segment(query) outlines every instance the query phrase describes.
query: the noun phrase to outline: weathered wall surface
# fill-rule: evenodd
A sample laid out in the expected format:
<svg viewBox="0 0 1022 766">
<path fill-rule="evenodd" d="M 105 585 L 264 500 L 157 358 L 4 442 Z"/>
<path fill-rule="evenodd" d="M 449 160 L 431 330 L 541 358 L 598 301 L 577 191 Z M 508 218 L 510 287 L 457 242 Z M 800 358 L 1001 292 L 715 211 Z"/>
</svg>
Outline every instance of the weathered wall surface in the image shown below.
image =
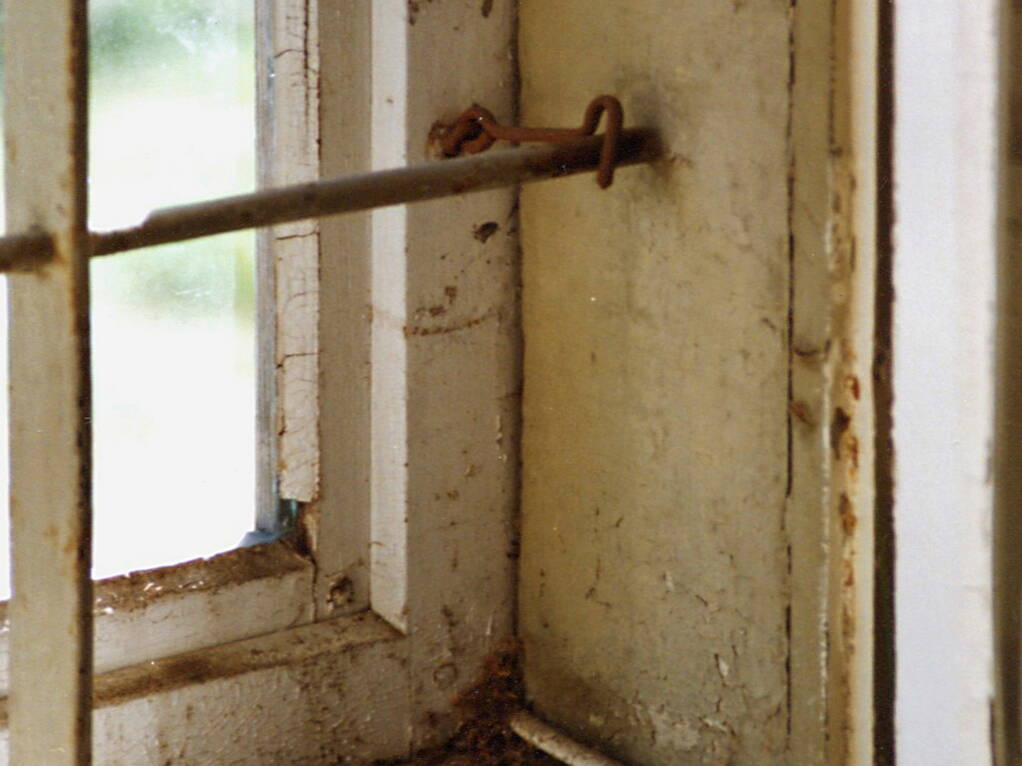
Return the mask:
<svg viewBox="0 0 1022 766">
<path fill-rule="evenodd" d="M 525 347 L 523 533 L 520 602 L 529 694 L 541 715 L 633 764 L 767 764 L 783 762 L 786 745 L 788 558 L 784 519 L 788 466 L 788 368 L 789 248 L 788 234 L 789 2 L 778 0 L 653 0 L 639 4 L 621 0 L 521 0 L 522 123 L 576 125 L 589 98 L 601 93 L 616 93 L 624 103 L 627 124 L 660 127 L 670 156 L 653 169 L 623 169 L 611 189 L 601 193 L 590 176 L 525 187 L 522 196 Z"/>
<path fill-rule="evenodd" d="M 1022 49 L 1022 3 L 1010 3 L 1005 12 L 1009 25 L 1005 40 L 1007 64 L 1011 73 L 1005 129 L 1006 155 L 1004 218 L 1005 237 L 999 259 L 999 287 L 998 378 L 996 463 L 994 468 L 996 501 L 993 536 L 995 542 L 997 668 L 998 696 L 997 726 L 998 762 L 1010 766 L 1022 764 L 1022 668 L 1019 661 L 1022 644 L 1022 548 L 1018 541 L 1018 530 L 1022 521 L 1022 446 L 1017 435 L 1022 431 L 1022 303 L 1017 299 L 1022 293 L 1022 180 Z"/>
</svg>

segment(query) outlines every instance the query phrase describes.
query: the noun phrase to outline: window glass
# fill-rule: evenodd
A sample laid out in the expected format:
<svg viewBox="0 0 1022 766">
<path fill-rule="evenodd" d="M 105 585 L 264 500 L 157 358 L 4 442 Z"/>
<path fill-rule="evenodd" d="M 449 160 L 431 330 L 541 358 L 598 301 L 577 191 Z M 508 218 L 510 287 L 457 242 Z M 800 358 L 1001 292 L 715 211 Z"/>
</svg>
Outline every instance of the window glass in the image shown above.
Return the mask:
<svg viewBox="0 0 1022 766">
<path fill-rule="evenodd" d="M 95 260 L 92 267 L 95 481 L 94 575 L 98 577 L 193 558 L 233 547 L 254 522 L 254 234 L 243 232 Z M 255 178 L 253 9 L 248 0 L 93 0 L 91 5 L 90 226 L 95 230 L 130 225 L 155 208 L 252 190 Z"/>
<path fill-rule="evenodd" d="M 254 350 L 254 234 L 243 232 L 98 259 L 91 263 L 94 427 L 94 576 L 98 578 L 127 571 L 174 563 L 232 548 L 253 525 L 255 417 Z M 255 143 L 253 5 L 246 0 L 90 0 L 90 228 L 100 230 L 132 225 L 156 208 L 253 190 L 255 175 Z M 7 563 L 0 564 L 1 588 L 6 597 Z M 6 480 L 6 454 L 0 462 Z"/>
</svg>

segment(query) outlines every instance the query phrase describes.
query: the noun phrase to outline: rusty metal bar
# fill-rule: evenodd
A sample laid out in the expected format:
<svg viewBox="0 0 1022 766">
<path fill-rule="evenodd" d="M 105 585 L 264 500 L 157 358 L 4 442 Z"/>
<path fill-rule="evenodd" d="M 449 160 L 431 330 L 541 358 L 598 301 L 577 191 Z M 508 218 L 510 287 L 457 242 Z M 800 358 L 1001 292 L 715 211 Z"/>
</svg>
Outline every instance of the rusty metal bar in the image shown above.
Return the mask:
<svg viewBox="0 0 1022 766">
<path fill-rule="evenodd" d="M 499 124 L 489 110 L 479 105 L 472 106 L 459 117 L 450 133 L 441 141 L 446 156 L 457 156 L 463 152 L 473 154 L 486 150 L 496 141 L 560 143 L 581 137 L 593 135 L 603 114 L 607 116 L 600 163 L 597 169 L 597 183 L 600 188 L 607 188 L 612 184 L 617 154 L 617 146 L 623 127 L 623 109 L 619 100 L 610 94 L 593 98 L 587 108 L 580 128 L 543 128 L 519 126 L 507 126 Z"/>
<path fill-rule="evenodd" d="M 8 726 L 10 763 L 28 766 L 89 766 L 91 758 L 92 652 L 91 511 L 91 412 L 88 316 L 87 147 L 87 0 L 34 0 L 5 4 L 6 115 L 6 218 L 11 226 L 26 233 L 3 241 L 2 254 L 7 266 L 23 271 L 43 258 L 53 258 L 47 268 L 11 275 L 7 282 L 9 299 L 10 483 L 12 594 L 10 605 Z"/>
<path fill-rule="evenodd" d="M 553 145 L 513 149 L 405 168 L 334 178 L 155 211 L 136 227 L 91 234 L 91 252 L 94 257 L 234 231 L 487 190 L 516 184 L 596 171 L 600 165 L 604 138 L 598 135 Z M 45 233 L 28 233 L 0 238 L 0 271 L 28 268 L 52 257 L 52 243 Z M 661 156 L 657 135 L 649 129 L 627 129 L 622 132 L 615 165 L 619 167 L 649 162 Z"/>
</svg>

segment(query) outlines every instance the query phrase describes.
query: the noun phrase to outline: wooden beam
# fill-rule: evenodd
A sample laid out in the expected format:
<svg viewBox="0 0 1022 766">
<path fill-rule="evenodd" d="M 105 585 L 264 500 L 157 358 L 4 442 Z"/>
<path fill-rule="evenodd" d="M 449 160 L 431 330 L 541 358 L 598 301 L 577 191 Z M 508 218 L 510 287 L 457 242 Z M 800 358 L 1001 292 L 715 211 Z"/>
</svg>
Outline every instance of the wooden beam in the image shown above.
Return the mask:
<svg viewBox="0 0 1022 766">
<path fill-rule="evenodd" d="M 6 185 L 7 225 L 17 231 L 45 230 L 53 235 L 55 257 L 44 269 L 9 276 L 10 416 L 12 568 L 10 691 L 11 762 L 35 766 L 85 766 L 91 762 L 91 683 L 92 649 L 90 409 L 88 306 L 88 251 L 86 187 L 87 157 L 87 49 L 86 0 L 24 0 L 6 4 Z"/>
</svg>

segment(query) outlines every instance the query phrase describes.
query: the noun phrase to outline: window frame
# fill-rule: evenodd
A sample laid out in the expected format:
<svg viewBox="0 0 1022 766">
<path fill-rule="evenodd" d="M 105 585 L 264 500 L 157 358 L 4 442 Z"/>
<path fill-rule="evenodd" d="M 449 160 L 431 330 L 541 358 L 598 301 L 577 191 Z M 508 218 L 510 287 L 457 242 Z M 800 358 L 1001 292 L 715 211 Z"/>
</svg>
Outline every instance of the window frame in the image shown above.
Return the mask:
<svg viewBox="0 0 1022 766">
<path fill-rule="evenodd" d="M 512 629 L 514 549 L 513 520 L 517 478 L 517 255 L 514 190 L 509 188 L 435 203 L 409 214 L 408 231 L 435 229 L 435 220 L 499 220 L 505 234 L 488 245 L 475 238 L 470 224 L 412 241 L 393 252 L 391 267 L 407 274 L 402 316 L 385 324 L 392 343 L 414 347 L 400 380 L 406 419 L 388 436 L 406 441 L 407 464 L 390 467 L 408 473 L 407 493 L 389 496 L 390 511 L 381 511 L 379 471 L 379 402 L 369 402 L 370 376 L 350 373 L 352 363 L 368 363 L 374 329 L 383 325 L 370 289 L 370 215 L 324 221 L 317 238 L 274 233 L 269 245 L 275 321 L 273 360 L 295 353 L 286 346 L 291 326 L 318 341 L 342 328 L 339 343 L 316 348 L 315 396 L 298 395 L 297 410 L 285 391 L 270 422 L 289 424 L 292 413 L 319 413 L 299 446 L 320 460 L 318 475 L 294 490 L 292 464 L 279 477 L 279 494 L 301 500 L 300 539 L 312 557 L 300 561 L 278 543 L 100 584 L 96 632 L 138 637 L 201 613 L 219 615 L 178 642 L 141 642 L 134 648 L 148 659 L 124 668 L 100 655 L 94 680 L 88 672 L 70 675 L 81 688 L 53 716 L 86 727 L 58 738 L 70 748 L 56 756 L 36 717 L 7 704 L 0 712 L 19 736 L 9 743 L 11 760 L 41 763 L 87 763 L 88 687 L 95 690 L 95 744 L 102 757 L 162 758 L 173 749 L 184 762 L 244 762 L 255 751 L 307 764 L 325 757 L 397 757 L 446 737 L 456 724 L 449 700 Z M 487 103 L 505 120 L 513 116 L 513 5 L 481 14 L 476 6 L 421 9 L 365 0 L 353 4 L 310 0 L 265 1 L 260 29 L 272 46 L 276 85 L 288 66 L 306 86 L 273 88 L 271 145 L 287 139 L 288 99 L 301 94 L 303 120 L 291 124 L 316 151 L 311 166 L 280 159 L 262 178 L 298 171 L 313 179 L 363 169 L 372 152 L 369 137 L 381 125 L 369 115 L 390 99 L 403 102 L 402 120 L 388 136 L 400 142 L 383 155 L 397 165 L 430 160 L 425 139 L 436 118 L 451 119 L 475 99 Z M 84 93 L 84 0 L 45 0 L 46 18 L 69 33 L 38 47 L 32 60 L 40 62 L 78 50 L 71 92 Z M 301 667 L 317 678 L 298 698 L 344 724 L 339 736 L 302 737 L 316 722 L 282 712 L 279 693 Z M 322 310 L 298 316 L 280 302 L 292 266 L 314 254 Z M 372 99 L 368 86 L 375 37 L 401 53 L 403 73 L 390 72 L 403 89 Z M 196 742 L 192 711 L 222 699 L 226 689 L 244 701 Z M 87 482 L 75 503 L 53 509 L 80 542 L 88 527 Z M 436 60 L 435 45 L 445 39 L 469 42 L 474 62 Z M 91 596 L 68 601 L 65 611 L 85 632 L 92 626 Z M 232 715 L 251 729 L 253 716 L 266 724 L 256 742 L 226 735 Z M 371 556 L 374 538 L 387 526 L 400 545 L 385 556 Z M 447 248 L 446 265 L 427 274 L 414 266 L 437 248 Z M 174 583 L 155 598 L 124 591 L 160 580 Z M 291 455 L 291 445 L 264 440 L 263 459 Z M 425 308 L 448 299 L 450 315 L 430 323 Z M 300 239 L 322 241 L 294 257 L 280 253 Z M 355 413 L 328 409 L 339 398 L 367 403 Z M 451 402 L 465 408 L 471 422 L 450 423 Z M 267 565 L 250 579 L 236 577 L 255 558 Z M 49 753 L 25 759 L 16 755 L 26 742 Z M 68 125 L 82 125 L 85 110 L 71 102 Z M 85 158 L 84 139 L 58 155 Z M 338 258 L 319 257 L 323 241 L 339 248 Z M 91 588 L 86 561 L 74 587 Z M 78 254 L 86 252 L 84 222 L 78 222 Z M 140 600 L 145 608 L 133 614 L 117 607 Z M 47 91 L 58 100 L 69 90 L 63 82 Z M 11 692 L 22 695 L 30 684 L 14 680 Z M 264 525 L 276 512 L 271 504 L 260 512 Z M 427 492 L 432 479 L 443 482 L 443 491 Z M 490 300 L 481 320 L 470 312 Z M 323 65 L 324 78 L 316 83 L 316 61 Z M 12 37 L 25 30 L 16 23 L 7 28 Z M 52 627 L 56 614 L 46 613 L 41 622 Z M 258 600 L 252 620 L 241 617 Z M 456 294 L 467 308 L 455 309 Z"/>
<path fill-rule="evenodd" d="M 310 593 L 317 568 L 309 556 L 299 555 L 293 543 L 278 542 L 267 545 L 240 548 L 210 557 L 102 579 L 93 583 L 94 672 L 100 673 L 307 624 L 316 616 Z M 269 501 L 263 494 L 274 489 L 260 473 L 256 484 L 257 508 L 256 529 L 278 538 L 285 530 L 278 501 L 273 503 L 273 516 L 268 515 Z M 9 635 L 8 602 L 0 602 L 0 696 L 9 693 L 8 673 Z M 265 91 L 270 78 L 260 78 L 260 95 L 267 103 L 283 105 L 307 99 L 317 86 L 314 80 L 299 90 L 293 84 L 281 91 L 276 102 Z M 275 49 L 266 48 L 266 38 L 257 39 L 256 64 L 263 69 L 266 61 L 277 61 Z M 265 18 L 270 2 L 260 4 L 257 23 L 288 27 L 288 20 Z M 290 134 L 276 147 L 261 145 L 264 152 L 282 153 L 299 142 Z M 263 187 L 313 179 L 284 176 L 278 179 L 263 178 Z M 260 306 L 259 316 L 274 318 L 278 308 L 271 295 L 271 303 Z M 299 121 L 311 131 L 316 127 L 314 103 L 311 112 Z M 275 116 L 263 107 L 256 122 L 261 125 Z M 275 393 L 260 386 L 259 399 L 272 401 Z M 298 53 L 315 45 L 315 37 L 289 52 Z M 263 419 L 259 433 L 264 443 L 271 424 Z M 301 163 L 292 160 L 294 149 L 288 154 L 292 176 Z M 273 467 L 264 464 L 261 471 L 274 473 Z M 276 40 L 277 48 L 286 43 Z"/>
</svg>

